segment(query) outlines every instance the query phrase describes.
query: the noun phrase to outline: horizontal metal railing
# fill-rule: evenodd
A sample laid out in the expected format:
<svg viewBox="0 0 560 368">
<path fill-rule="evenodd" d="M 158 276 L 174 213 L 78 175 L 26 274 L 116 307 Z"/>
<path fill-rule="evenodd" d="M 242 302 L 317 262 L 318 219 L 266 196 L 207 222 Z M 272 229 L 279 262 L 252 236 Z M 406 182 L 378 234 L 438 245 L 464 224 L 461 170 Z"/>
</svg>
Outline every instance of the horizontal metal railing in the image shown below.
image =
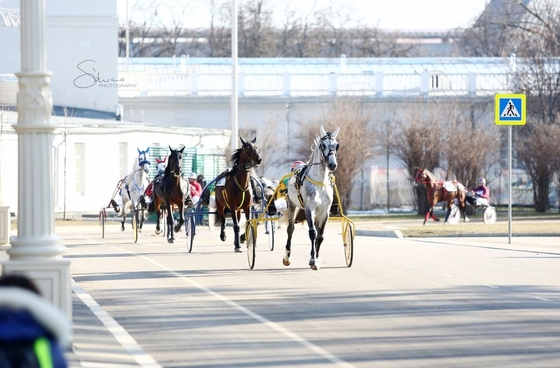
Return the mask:
<svg viewBox="0 0 560 368">
<path fill-rule="evenodd" d="M 238 75 L 238 91 L 240 97 L 291 96 L 289 97 L 342 95 L 347 96 L 367 96 L 388 97 L 421 95 L 428 96 L 483 96 L 512 90 L 512 79 L 510 73 L 460 73 L 448 74 L 427 72 L 420 74 L 392 73 L 347 74 L 323 73 L 293 74 L 288 73 L 278 74 L 259 73 Z M 147 96 L 227 96 L 231 94 L 232 86 L 232 78 L 230 73 L 218 73 L 178 72 L 174 73 L 130 72 L 120 71 L 119 76 L 125 83 L 126 87 L 119 89 L 119 96 L 124 97 Z"/>
</svg>

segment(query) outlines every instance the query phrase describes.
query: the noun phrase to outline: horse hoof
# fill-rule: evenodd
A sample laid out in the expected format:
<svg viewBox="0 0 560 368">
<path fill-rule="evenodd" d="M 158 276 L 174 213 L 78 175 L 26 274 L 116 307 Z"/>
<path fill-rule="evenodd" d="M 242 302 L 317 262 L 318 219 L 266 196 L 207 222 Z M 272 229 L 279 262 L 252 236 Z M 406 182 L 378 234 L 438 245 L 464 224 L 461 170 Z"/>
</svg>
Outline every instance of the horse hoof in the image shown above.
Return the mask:
<svg viewBox="0 0 560 368">
<path fill-rule="evenodd" d="M 446 221 L 442 224 L 447 225 L 450 223 Z"/>
<path fill-rule="evenodd" d="M 242 253 L 241 247 L 237 246 L 239 247 L 235 247 L 234 250 L 235 253 Z"/>
<path fill-rule="evenodd" d="M 240 242 L 243 243 L 245 242 L 245 234 L 241 234 L 240 237 Z"/>
<path fill-rule="evenodd" d="M 174 242 L 174 239 L 168 239 L 168 243 L 171 244 L 175 243 Z"/>
<path fill-rule="evenodd" d="M 160 235 L 161 233 L 161 231 L 160 230 L 156 230 L 155 233 L 156 235 Z"/>
<path fill-rule="evenodd" d="M 434 221 L 438 222 L 441 220 L 439 218 L 435 218 Z"/>
<path fill-rule="evenodd" d="M 291 261 L 284 259 L 282 261 L 284 266 L 289 266 L 291 263 Z"/>
<path fill-rule="evenodd" d="M 471 220 L 469 218 L 465 218 L 464 221 L 464 222 L 468 222 Z"/>
<path fill-rule="evenodd" d="M 313 270 L 318 270 L 317 266 L 314 264 L 315 265 L 310 265 L 310 268 Z"/>
<path fill-rule="evenodd" d="M 222 241 L 226 241 L 226 236 L 224 235 L 220 235 L 221 242 Z"/>
<path fill-rule="evenodd" d="M 426 221 L 423 221 L 423 225 L 426 225 Z"/>
</svg>

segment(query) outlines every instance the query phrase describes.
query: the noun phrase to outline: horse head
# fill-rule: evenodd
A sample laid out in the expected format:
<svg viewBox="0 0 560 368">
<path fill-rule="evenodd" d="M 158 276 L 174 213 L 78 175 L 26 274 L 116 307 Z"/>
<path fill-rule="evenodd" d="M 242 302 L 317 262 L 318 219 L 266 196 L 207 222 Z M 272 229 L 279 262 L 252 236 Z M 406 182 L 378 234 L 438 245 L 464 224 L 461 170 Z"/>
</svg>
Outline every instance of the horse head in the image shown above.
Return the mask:
<svg viewBox="0 0 560 368">
<path fill-rule="evenodd" d="M 138 157 L 138 165 L 139 169 L 143 170 L 146 174 L 148 174 L 150 169 L 149 146 L 145 151 L 141 151 L 141 150 L 137 148 L 139 154 Z"/>
<path fill-rule="evenodd" d="M 157 171 L 159 172 L 164 171 L 167 166 L 166 161 L 167 163 L 167 157 L 166 157 L 162 160 L 156 157 L 156 163 Z"/>
<path fill-rule="evenodd" d="M 171 174 L 176 177 L 180 177 L 181 173 L 182 159 L 182 155 L 185 147 L 184 147 L 179 150 L 175 150 L 173 149 L 169 146 L 171 153 L 168 158 L 168 164 L 165 170 L 166 174 Z"/>
<path fill-rule="evenodd" d="M 337 162 L 337 152 L 339 148 L 339 144 L 336 139 L 336 138 L 340 131 L 340 126 L 333 132 L 326 132 L 323 126 L 320 127 L 321 135 L 319 146 L 320 151 L 322 159 L 325 163 L 327 167 L 330 171 L 335 171 L 338 165 Z"/>
<path fill-rule="evenodd" d="M 240 150 L 240 157 L 239 155 L 238 165 L 244 165 L 247 170 L 253 167 L 259 166 L 261 164 L 262 160 L 259 154 L 257 146 L 255 145 L 256 137 L 250 142 L 246 141 L 240 136 L 241 143 L 242 141 L 242 146 Z"/>
</svg>

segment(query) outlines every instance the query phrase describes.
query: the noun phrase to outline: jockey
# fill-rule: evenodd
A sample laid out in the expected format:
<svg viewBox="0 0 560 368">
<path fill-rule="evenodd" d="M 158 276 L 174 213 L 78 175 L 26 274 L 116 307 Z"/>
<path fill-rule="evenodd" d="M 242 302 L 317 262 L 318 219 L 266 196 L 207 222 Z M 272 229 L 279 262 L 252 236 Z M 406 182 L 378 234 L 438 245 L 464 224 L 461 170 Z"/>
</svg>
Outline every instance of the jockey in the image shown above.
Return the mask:
<svg viewBox="0 0 560 368">
<path fill-rule="evenodd" d="M 477 187 L 472 191 L 475 193 L 476 197 L 476 205 L 479 206 L 489 206 L 490 191 L 488 187 L 486 185 L 486 180 L 483 178 L 479 178 L 477 181 Z"/>
<path fill-rule="evenodd" d="M 199 200 L 202 193 L 202 189 L 201 184 L 196 181 L 197 177 L 196 173 L 192 172 L 189 176 L 188 178 L 190 190 L 190 194 L 191 198 L 193 204 L 197 204 Z"/>
</svg>

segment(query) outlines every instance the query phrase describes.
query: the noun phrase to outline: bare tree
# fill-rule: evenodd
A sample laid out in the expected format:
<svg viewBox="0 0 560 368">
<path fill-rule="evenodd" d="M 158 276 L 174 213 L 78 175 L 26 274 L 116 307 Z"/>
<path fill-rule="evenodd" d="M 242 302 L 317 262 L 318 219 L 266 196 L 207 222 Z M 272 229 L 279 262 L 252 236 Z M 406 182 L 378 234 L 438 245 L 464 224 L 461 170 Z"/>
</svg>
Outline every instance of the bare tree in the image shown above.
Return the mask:
<svg viewBox="0 0 560 368">
<path fill-rule="evenodd" d="M 516 35 L 515 29 L 522 21 L 526 12 L 520 4 L 529 2 L 529 0 L 516 1 L 508 0 L 502 0 L 498 1 L 492 1 L 488 3 L 484 11 L 477 20 L 473 26 L 466 30 L 457 42 L 457 48 L 460 55 L 479 57 L 505 57 L 515 52 L 520 43 L 519 39 Z"/>
<path fill-rule="evenodd" d="M 396 119 L 396 131 L 394 135 L 393 153 L 406 168 L 411 179 L 414 179 L 415 168 L 424 168 L 431 171 L 440 165 L 441 149 L 441 144 L 443 133 L 443 127 L 442 120 L 437 114 L 437 106 L 426 103 L 420 104 L 422 107 L 410 113 L 407 119 Z M 425 214 L 428 208 L 426 188 L 422 185 L 414 186 L 414 193 L 418 210 L 418 214 Z M 423 109 L 425 112 L 419 111 Z"/>
<path fill-rule="evenodd" d="M 539 127 L 539 125 L 558 125 L 560 116 L 560 63 L 557 58 L 560 54 L 560 8 L 557 2 L 549 0 L 533 0 L 530 5 L 519 4 L 527 13 L 526 19 L 516 28 L 522 31 L 522 42 L 519 49 L 519 55 L 524 58 L 524 63 L 518 67 L 519 92 L 525 93 L 527 97 L 527 110 L 528 122 L 527 126 L 517 130 L 518 138 L 518 156 L 521 166 L 525 168 L 533 180 L 535 207 L 536 212 L 546 211 L 549 207 L 549 186 L 555 170 L 552 164 L 538 161 L 541 152 L 547 152 L 542 159 L 553 157 L 555 151 L 545 151 L 543 147 L 555 148 L 558 144 L 558 139 L 554 134 L 556 128 Z"/>
<path fill-rule="evenodd" d="M 482 114 L 475 116 L 476 106 L 472 105 L 470 109 L 465 110 L 465 106 L 457 102 L 447 106 L 442 112 L 447 117 L 443 128 L 444 132 L 441 148 L 442 155 L 447 165 L 447 180 L 457 180 L 469 188 L 474 188 L 477 178 L 482 176 L 487 177 L 491 167 L 499 161 L 500 153 L 500 133 L 499 129 L 493 124 L 479 120 Z M 483 106 L 477 111 L 488 111 Z"/>
<path fill-rule="evenodd" d="M 540 212 L 546 212 L 549 208 L 549 200 L 550 184 L 555 173 L 559 173 L 560 169 L 558 157 L 560 156 L 560 147 L 558 143 L 560 140 L 560 125 L 556 124 L 552 125 L 541 124 L 526 128 L 530 129 L 531 133 L 526 135 L 524 139 L 518 141 L 516 146 L 517 156 L 521 163 L 522 168 L 526 171 L 533 182 L 533 195 L 535 206 L 535 211 Z"/>
<path fill-rule="evenodd" d="M 375 156 L 378 138 L 372 122 L 371 114 L 366 111 L 364 104 L 354 101 L 340 99 L 327 106 L 318 117 L 313 117 L 299 124 L 300 129 L 297 135 L 295 153 L 306 160 L 311 153 L 310 148 L 319 131 L 321 124 L 328 131 L 332 132 L 338 127 L 342 128 L 337 138 L 340 145 L 338 153 L 338 167 L 335 173 L 337 186 L 343 208 L 349 208 L 354 177 L 358 174 L 364 163 Z"/>
</svg>

